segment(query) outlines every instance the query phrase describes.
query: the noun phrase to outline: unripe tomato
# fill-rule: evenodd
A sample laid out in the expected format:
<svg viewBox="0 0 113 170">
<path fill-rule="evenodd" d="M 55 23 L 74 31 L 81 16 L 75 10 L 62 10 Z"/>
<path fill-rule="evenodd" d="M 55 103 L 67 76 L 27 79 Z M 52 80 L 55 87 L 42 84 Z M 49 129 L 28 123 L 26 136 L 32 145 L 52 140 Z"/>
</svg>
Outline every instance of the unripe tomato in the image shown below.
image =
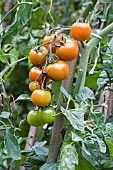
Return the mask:
<svg viewBox="0 0 113 170">
<path fill-rule="evenodd" d="M 65 44 L 61 46 L 56 49 L 56 54 L 59 58 L 60 59 L 66 61 L 70 61 L 77 57 L 79 49 L 77 44 L 74 40 L 68 39 L 67 39 L 65 43 L 63 43 Z"/>
<path fill-rule="evenodd" d="M 51 41 L 53 38 L 55 34 L 50 34 L 52 35 L 48 35 L 43 38 L 42 42 L 43 44 Z M 55 53 L 56 51 L 56 47 L 53 43 L 52 45 L 52 52 Z M 57 37 L 54 41 L 55 44 L 56 42 L 56 44 L 60 42 L 58 40 Z M 62 40 L 62 34 L 61 34 L 58 36 L 59 40 Z M 44 47 L 46 47 L 48 49 L 50 44 L 45 44 Z"/>
<path fill-rule="evenodd" d="M 44 125 L 43 121 L 42 120 L 42 113 L 38 111 L 34 110 L 32 110 L 28 113 L 27 118 L 28 123 L 32 126 L 36 126 L 35 127 Z"/>
<path fill-rule="evenodd" d="M 31 97 L 32 103 L 37 106 L 39 107 L 43 107 L 49 105 L 49 104 L 51 101 L 51 93 L 49 91 L 40 89 L 36 89 L 38 90 L 33 91 Z"/>
<path fill-rule="evenodd" d="M 47 54 L 48 51 L 47 48 L 43 47 L 38 51 L 37 51 L 33 49 L 31 49 L 29 54 L 29 58 L 32 63 L 33 64 L 38 65 L 40 61 L 41 61 L 42 60 L 42 63 L 43 64 L 45 64 L 46 60 L 47 57 L 46 56 L 43 60 L 41 59 Z"/>
<path fill-rule="evenodd" d="M 76 40 L 81 41 L 88 40 L 86 39 L 90 36 L 91 32 L 91 28 L 89 24 L 84 22 L 78 22 L 74 23 L 71 27 L 70 33 L 72 37 Z"/>
<path fill-rule="evenodd" d="M 41 82 L 42 78 L 42 69 L 41 69 L 38 67 L 33 67 L 29 72 L 29 77 L 30 81 L 36 81 Z"/>
<path fill-rule="evenodd" d="M 49 64 L 46 68 L 47 76 L 51 79 L 55 81 L 58 81 L 63 80 L 67 77 L 69 73 L 69 69 L 68 64 L 64 61 L 60 60 L 52 64 Z"/>
<path fill-rule="evenodd" d="M 41 109 L 42 115 L 42 121 L 45 123 L 50 124 L 55 120 L 56 110 L 55 112 L 54 108 L 50 107 L 46 107 Z"/>
<path fill-rule="evenodd" d="M 28 113 L 27 118 L 27 122 L 28 120 L 29 125 L 35 126 L 36 127 L 41 126 L 47 123 L 47 124 L 51 124 L 55 119 L 56 111 L 51 107 L 43 107 L 45 108 L 41 108 L 38 110 L 32 110 Z"/>
<path fill-rule="evenodd" d="M 30 90 L 33 91 L 37 89 L 40 89 L 40 84 L 39 86 L 38 82 L 34 81 L 36 82 L 30 82 L 29 87 Z"/>
</svg>

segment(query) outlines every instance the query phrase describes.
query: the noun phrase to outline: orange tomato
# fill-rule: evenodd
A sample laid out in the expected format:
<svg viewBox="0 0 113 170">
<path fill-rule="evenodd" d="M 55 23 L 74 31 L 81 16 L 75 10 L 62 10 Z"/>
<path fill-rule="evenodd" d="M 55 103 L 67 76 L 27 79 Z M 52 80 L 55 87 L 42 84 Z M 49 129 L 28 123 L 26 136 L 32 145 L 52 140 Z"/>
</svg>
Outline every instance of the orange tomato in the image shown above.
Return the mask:
<svg viewBox="0 0 113 170">
<path fill-rule="evenodd" d="M 60 59 L 66 61 L 70 61 L 77 57 L 79 49 L 77 44 L 74 40 L 68 39 L 67 39 L 65 43 L 63 43 L 65 44 L 61 46 L 56 49 L 56 54 L 59 58 Z"/>
<path fill-rule="evenodd" d="M 70 33 L 72 37 L 76 40 L 81 41 L 88 40 L 86 39 L 90 36 L 91 32 L 91 28 L 89 24 L 84 22 L 78 22 L 74 23 L 71 27 Z"/>
<path fill-rule="evenodd" d="M 39 63 L 42 60 L 42 64 L 45 64 L 47 57 L 45 57 L 44 59 L 43 58 L 47 53 L 48 51 L 47 48 L 43 47 L 39 51 L 37 51 L 33 49 L 31 49 L 29 54 L 29 58 L 33 65 L 34 64 L 34 65 L 38 65 Z M 42 60 L 43 59 L 43 60 Z"/>
<path fill-rule="evenodd" d="M 36 89 L 36 90 L 32 92 L 31 99 L 33 104 L 39 107 L 44 107 L 48 105 L 49 105 L 49 104 L 51 101 L 51 93 L 49 91 L 40 89 Z"/>
<path fill-rule="evenodd" d="M 34 81 L 36 82 L 30 82 L 29 87 L 30 90 L 33 91 L 37 89 L 40 89 L 40 84 L 39 86 L 38 82 Z"/>
<path fill-rule="evenodd" d="M 69 69 L 68 64 L 64 61 L 60 60 L 56 62 L 51 64 L 47 65 L 46 69 L 47 75 L 49 78 L 55 81 L 58 81 L 63 80 L 67 77 L 69 73 Z"/>
<path fill-rule="evenodd" d="M 33 67 L 29 72 L 29 77 L 30 81 L 36 81 L 41 82 L 42 78 L 42 69 L 41 69 L 38 67 Z"/>
<path fill-rule="evenodd" d="M 55 34 L 50 34 L 52 35 L 48 35 L 43 38 L 42 42 L 43 44 L 51 41 L 53 38 Z M 52 52 L 55 53 L 56 51 L 56 47 L 53 43 L 52 45 Z M 54 41 L 55 44 L 56 42 L 56 44 L 60 42 L 58 40 L 57 37 Z M 59 40 L 62 40 L 62 34 L 61 34 L 58 36 Z M 49 46 L 49 42 L 48 44 L 45 44 L 44 47 L 46 47 L 48 50 Z"/>
</svg>

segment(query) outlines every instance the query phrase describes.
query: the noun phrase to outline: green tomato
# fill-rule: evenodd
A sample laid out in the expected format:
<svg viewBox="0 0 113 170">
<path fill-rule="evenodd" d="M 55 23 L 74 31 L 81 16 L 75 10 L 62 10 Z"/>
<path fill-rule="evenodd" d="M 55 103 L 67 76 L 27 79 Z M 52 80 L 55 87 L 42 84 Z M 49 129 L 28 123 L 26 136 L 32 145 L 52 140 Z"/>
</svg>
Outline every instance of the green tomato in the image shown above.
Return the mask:
<svg viewBox="0 0 113 170">
<path fill-rule="evenodd" d="M 42 115 L 42 121 L 45 123 L 50 124 L 55 120 L 56 110 L 55 112 L 54 108 L 50 107 L 46 107 L 41 109 Z"/>
<path fill-rule="evenodd" d="M 44 124 L 42 120 L 42 114 L 40 110 L 39 111 L 35 110 L 31 110 L 28 114 L 27 116 L 27 120 L 30 125 L 33 126 L 37 127 L 40 126 L 44 125 Z"/>
<path fill-rule="evenodd" d="M 43 107 L 45 108 L 41 108 L 38 110 L 32 110 L 28 113 L 27 118 L 28 123 L 31 125 L 36 127 L 41 126 L 47 123 L 47 124 L 51 124 L 55 119 L 56 110 L 55 112 L 54 108 L 50 107 Z"/>
</svg>

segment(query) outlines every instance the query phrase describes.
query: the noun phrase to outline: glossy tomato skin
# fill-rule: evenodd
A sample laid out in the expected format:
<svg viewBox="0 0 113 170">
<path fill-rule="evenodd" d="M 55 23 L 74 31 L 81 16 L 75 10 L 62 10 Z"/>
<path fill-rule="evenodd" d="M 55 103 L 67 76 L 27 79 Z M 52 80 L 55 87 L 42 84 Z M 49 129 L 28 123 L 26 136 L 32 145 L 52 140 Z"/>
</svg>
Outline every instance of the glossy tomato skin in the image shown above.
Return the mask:
<svg viewBox="0 0 113 170">
<path fill-rule="evenodd" d="M 53 122 L 55 119 L 56 112 L 54 108 L 50 107 L 46 107 L 41 109 L 42 115 L 42 121 L 45 123 L 49 124 L 53 123 Z"/>
<path fill-rule="evenodd" d="M 91 33 L 91 28 L 89 24 L 84 22 L 78 22 L 74 23 L 71 27 L 70 33 L 73 38 L 78 41 L 82 41 L 87 40 Z"/>
<path fill-rule="evenodd" d="M 44 107 L 48 105 L 49 105 L 49 104 L 51 101 L 51 93 L 49 91 L 40 89 L 36 89 L 36 90 L 32 92 L 31 99 L 33 104 L 39 107 Z"/>
<path fill-rule="evenodd" d="M 43 121 L 42 120 L 42 113 L 36 110 L 32 110 L 28 113 L 27 118 L 27 120 L 29 124 L 29 125 L 37 127 L 40 126 L 44 125 Z"/>
<path fill-rule="evenodd" d="M 64 61 L 60 60 L 55 63 L 51 64 L 49 64 L 46 68 L 47 76 L 51 79 L 55 81 L 58 81 L 63 80 L 67 77 L 69 73 L 69 69 L 68 64 Z"/>
<path fill-rule="evenodd" d="M 67 39 L 65 43 L 63 43 L 65 44 L 61 46 L 56 49 L 56 54 L 59 58 L 60 59 L 66 61 L 70 61 L 74 59 L 78 56 L 78 53 L 79 49 L 77 44 L 74 40 L 68 39 Z"/>
<path fill-rule="evenodd" d="M 33 91 L 37 89 L 40 89 L 40 84 L 39 86 L 38 82 L 34 81 L 36 82 L 30 82 L 29 87 L 30 91 Z"/>
<path fill-rule="evenodd" d="M 50 34 L 52 35 L 48 35 L 43 38 L 42 42 L 43 44 L 51 41 L 53 38 L 55 34 Z M 53 43 L 52 45 L 52 52 L 55 53 L 56 51 L 56 47 Z M 60 42 L 58 40 L 57 37 L 54 41 L 55 44 L 56 42 L 56 44 Z M 44 47 L 46 47 L 48 49 L 49 48 L 49 44 L 45 44 Z M 62 39 L 62 34 L 61 34 L 58 36 L 61 41 Z"/>
<path fill-rule="evenodd" d="M 46 55 L 48 51 L 47 48 L 43 47 L 38 51 L 37 51 L 33 49 L 31 49 L 29 54 L 29 58 L 32 64 L 37 65 L 38 65 L 40 61 L 42 60 L 42 62 L 42 64 L 45 64 L 47 58 L 46 56 L 43 60 L 41 59 Z"/>
<path fill-rule="evenodd" d="M 42 69 L 41 69 L 38 67 L 33 67 L 29 72 L 29 77 L 30 81 L 36 81 L 41 82 L 42 78 Z"/>
</svg>

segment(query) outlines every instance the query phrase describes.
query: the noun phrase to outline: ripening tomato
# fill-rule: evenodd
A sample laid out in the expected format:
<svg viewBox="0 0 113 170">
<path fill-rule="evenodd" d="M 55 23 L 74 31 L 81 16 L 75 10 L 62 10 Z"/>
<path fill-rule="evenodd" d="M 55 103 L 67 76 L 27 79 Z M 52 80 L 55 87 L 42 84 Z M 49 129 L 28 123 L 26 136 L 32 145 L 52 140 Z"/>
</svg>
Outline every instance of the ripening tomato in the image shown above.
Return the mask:
<svg viewBox="0 0 113 170">
<path fill-rule="evenodd" d="M 31 99 L 33 104 L 39 107 L 43 107 L 49 105 L 49 104 L 51 101 L 51 93 L 49 91 L 40 89 L 36 89 L 36 90 L 32 92 Z"/>
<path fill-rule="evenodd" d="M 59 58 L 60 59 L 66 61 L 70 61 L 77 57 L 79 49 L 77 44 L 74 40 L 68 39 L 67 39 L 65 43 L 63 43 L 65 44 L 61 46 L 56 49 L 56 54 Z"/>
<path fill-rule="evenodd" d="M 52 35 L 48 35 L 43 38 L 42 42 L 43 44 L 51 41 L 53 38 L 55 34 L 50 34 Z M 56 47 L 53 43 L 52 45 L 52 52 L 55 53 L 56 51 Z M 54 41 L 55 44 L 56 42 L 56 44 L 60 42 L 58 40 L 57 37 Z M 61 34 L 58 36 L 59 40 L 62 40 L 62 34 Z M 48 50 L 49 46 L 49 42 L 48 44 L 45 44 L 44 47 L 46 47 Z"/>
<path fill-rule="evenodd" d="M 69 69 L 68 64 L 64 61 L 60 60 L 56 62 L 51 64 L 48 64 L 46 68 L 47 76 L 51 79 L 55 81 L 58 81 L 63 80 L 67 77 L 69 73 Z"/>
<path fill-rule="evenodd" d="M 30 82 L 29 87 L 30 90 L 33 91 L 37 89 L 40 89 L 40 84 L 37 83 L 39 82 L 33 81 L 35 82 Z"/>
<path fill-rule="evenodd" d="M 41 69 L 38 67 L 33 67 L 29 72 L 29 77 L 30 81 L 36 81 L 41 82 L 42 78 L 42 69 Z"/>
<path fill-rule="evenodd" d="M 43 121 L 42 120 L 42 113 L 36 110 L 31 110 L 28 114 L 27 116 L 27 120 L 30 125 L 33 126 L 37 127 L 40 126 L 44 125 Z"/>
<path fill-rule="evenodd" d="M 32 62 L 32 64 L 34 64 L 34 65 L 38 65 L 40 61 L 42 60 L 42 64 L 45 64 L 47 57 L 45 57 L 44 59 L 43 58 L 47 53 L 48 51 L 47 48 L 43 47 L 40 48 L 40 50 L 37 51 L 33 49 L 31 49 L 29 54 L 29 59 L 30 59 L 30 61 Z M 43 60 L 42 59 L 43 59 Z"/>
<path fill-rule="evenodd" d="M 71 27 L 70 33 L 72 37 L 76 40 L 81 41 L 88 40 L 86 39 L 90 36 L 91 32 L 91 28 L 89 24 L 84 22 L 78 22 L 74 23 Z"/>
</svg>

